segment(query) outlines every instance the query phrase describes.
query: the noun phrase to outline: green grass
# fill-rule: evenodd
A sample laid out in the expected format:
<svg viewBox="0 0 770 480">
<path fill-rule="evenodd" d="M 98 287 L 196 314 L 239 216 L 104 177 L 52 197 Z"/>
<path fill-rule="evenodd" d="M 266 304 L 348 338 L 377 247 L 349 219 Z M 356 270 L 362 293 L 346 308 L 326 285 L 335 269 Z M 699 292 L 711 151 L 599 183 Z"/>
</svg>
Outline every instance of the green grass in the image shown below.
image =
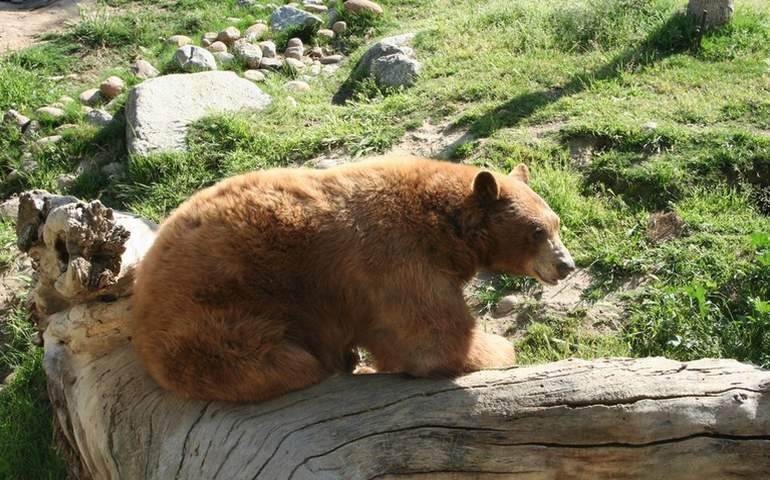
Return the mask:
<svg viewBox="0 0 770 480">
<path fill-rule="evenodd" d="M 80 112 L 70 107 L 66 121 L 77 124 L 57 146 L 30 151 L 39 169 L 9 181 L 6 174 L 21 165 L 25 139 L 13 128 L 0 127 L 0 189 L 4 195 L 34 187 L 60 191 L 55 178 L 85 162 L 122 161 L 127 167 L 123 178 L 108 178 L 97 169 L 86 170 L 67 193 L 103 202 L 159 221 L 193 192 L 224 177 L 259 168 L 302 165 L 320 154 L 335 152 L 357 157 L 386 151 L 405 134 L 429 119 L 468 129 L 476 138 L 454 149 L 454 159 L 505 171 L 524 161 L 532 171 L 532 185 L 562 217 L 562 236 L 580 266 L 589 270 L 594 281 L 585 295 L 589 303 L 616 293 L 626 279 L 646 279 L 627 306 L 618 331 L 593 330 L 579 311 L 559 317 L 533 309 L 517 344 L 521 363 L 579 357 L 661 355 L 686 360 L 707 356 L 731 357 L 770 368 L 770 120 L 770 5 L 758 0 L 739 2 L 730 25 L 706 34 L 697 53 L 693 47 L 694 23 L 682 15 L 685 0 L 520 0 L 383 0 L 384 17 L 360 19 L 344 16 L 350 27 L 341 46 L 351 59 L 336 76 L 314 79 L 311 92 L 295 96 L 298 106 L 291 106 L 282 87 L 288 75 L 272 75 L 262 86 L 276 101 L 260 116 L 234 115 L 203 119 L 191 129 L 188 153 L 128 158 L 121 124 L 103 131 L 86 125 Z M 171 34 L 186 34 L 198 43 L 203 32 L 221 30 L 232 16 L 241 30 L 269 16 L 266 0 L 245 9 L 225 0 L 105 0 L 97 11 L 66 31 L 49 35 L 47 42 L 0 58 L 0 109 L 15 108 L 28 115 L 65 94 L 75 97 L 111 74 L 120 76 L 131 85 L 138 82 L 126 67 L 139 54 L 165 72 L 174 49 L 162 41 Z M 372 37 L 417 31 L 414 47 L 423 68 L 419 82 L 409 90 L 382 92 L 369 81 L 345 81 Z M 41 396 L 39 354 L 22 342 L 13 347 L 29 374 L 18 395 L 29 408 L 45 409 Z M 682 236 L 659 245 L 646 235 L 648 218 L 656 211 L 675 211 L 686 223 Z M 503 277 L 479 290 L 478 301 L 489 310 L 509 291 L 533 292 L 534 282 Z M 589 165 L 580 165 L 570 157 L 570 144 L 589 141 L 596 149 Z M 25 474 L 22 462 L 7 467 L 9 478 L 42 478 L 46 473 Z M 23 408 L 9 401 L 2 404 L 3 414 L 24 417 Z M 39 445 L 50 446 L 50 434 L 30 433 Z M 342 105 L 330 102 L 342 90 L 351 96 Z M 42 122 L 43 135 L 52 134 L 58 122 Z M 55 77 L 75 72 L 80 78 L 60 81 Z M 16 439 L 17 444 L 30 446 L 31 439 Z"/>
</svg>

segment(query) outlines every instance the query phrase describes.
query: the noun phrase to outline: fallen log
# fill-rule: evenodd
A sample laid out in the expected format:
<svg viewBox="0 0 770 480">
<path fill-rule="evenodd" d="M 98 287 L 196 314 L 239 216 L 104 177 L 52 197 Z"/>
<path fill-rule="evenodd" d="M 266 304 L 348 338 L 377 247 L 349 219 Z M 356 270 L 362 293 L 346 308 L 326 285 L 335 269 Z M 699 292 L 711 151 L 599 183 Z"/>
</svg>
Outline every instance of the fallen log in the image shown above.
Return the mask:
<svg viewBox="0 0 770 480">
<path fill-rule="evenodd" d="M 130 345 L 130 288 L 134 266 L 153 239 L 155 225 L 132 216 L 111 211 L 100 204 L 35 192 L 22 195 L 18 223 L 19 245 L 36 259 L 38 279 L 33 295 L 45 341 L 44 366 L 61 441 L 75 478 L 114 479 L 337 479 L 412 478 L 611 479 L 770 478 L 770 372 L 731 360 L 703 360 L 685 363 L 659 358 L 632 359 L 570 360 L 550 364 L 480 372 L 452 380 L 412 379 L 397 375 L 338 375 L 319 385 L 260 404 L 232 404 L 181 399 L 157 386 L 140 367 Z"/>
</svg>

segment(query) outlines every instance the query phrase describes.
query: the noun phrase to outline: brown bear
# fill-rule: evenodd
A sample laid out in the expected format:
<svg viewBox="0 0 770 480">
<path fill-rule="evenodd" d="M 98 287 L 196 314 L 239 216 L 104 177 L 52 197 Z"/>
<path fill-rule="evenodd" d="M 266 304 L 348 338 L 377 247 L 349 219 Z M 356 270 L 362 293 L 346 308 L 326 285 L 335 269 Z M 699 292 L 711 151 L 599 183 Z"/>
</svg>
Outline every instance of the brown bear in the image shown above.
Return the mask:
<svg viewBox="0 0 770 480">
<path fill-rule="evenodd" d="M 574 263 L 559 239 L 559 218 L 527 184 L 529 171 L 521 164 L 508 176 L 465 165 L 404 156 L 379 158 L 326 170 L 278 169 L 248 173 L 225 180 L 192 196 L 163 223 L 155 242 L 139 266 L 133 298 L 133 344 L 145 367 L 160 385 L 184 396 L 210 400 L 259 401 L 315 384 L 336 372 L 352 372 L 356 363 L 355 347 L 363 347 L 372 354 L 378 372 L 404 372 L 414 376 L 452 376 L 481 369 L 510 366 L 516 361 L 513 347 L 506 339 L 480 331 L 463 298 L 463 286 L 479 269 L 533 276 L 551 285 L 574 270 Z"/>
</svg>

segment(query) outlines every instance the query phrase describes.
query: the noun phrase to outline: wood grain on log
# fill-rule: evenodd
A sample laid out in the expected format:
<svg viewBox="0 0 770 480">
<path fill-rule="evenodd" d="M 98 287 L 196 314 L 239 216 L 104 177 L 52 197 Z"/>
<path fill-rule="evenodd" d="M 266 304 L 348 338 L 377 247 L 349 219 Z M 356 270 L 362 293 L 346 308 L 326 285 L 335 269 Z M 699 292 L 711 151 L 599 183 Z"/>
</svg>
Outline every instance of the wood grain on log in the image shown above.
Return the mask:
<svg viewBox="0 0 770 480">
<path fill-rule="evenodd" d="M 196 401 L 179 398 L 155 385 L 138 363 L 130 344 L 130 288 L 113 288 L 128 276 L 142 249 L 120 253 L 120 267 L 107 286 L 92 282 L 80 283 L 73 296 L 63 296 L 66 308 L 48 314 L 44 365 L 61 439 L 80 461 L 74 468 L 82 479 L 323 479 L 428 478 L 451 479 L 483 478 L 540 479 L 721 479 L 770 478 L 770 372 L 727 359 L 683 363 L 659 358 L 635 359 L 569 360 L 551 364 L 481 372 L 453 380 L 412 379 L 394 375 L 336 376 L 315 387 L 254 405 Z M 39 256 L 62 256 L 61 245 L 34 239 Z M 153 229 L 136 228 L 131 231 L 135 245 L 150 245 Z M 62 228 L 45 230 L 50 213 L 43 210 L 35 231 L 58 236 Z M 40 269 L 40 281 L 54 286 L 62 270 Z M 75 219 L 83 219 L 82 207 L 68 209 Z M 117 213 L 107 234 L 123 222 Z M 73 253 L 83 247 L 76 241 Z M 84 255 L 93 266 L 94 256 Z"/>
</svg>

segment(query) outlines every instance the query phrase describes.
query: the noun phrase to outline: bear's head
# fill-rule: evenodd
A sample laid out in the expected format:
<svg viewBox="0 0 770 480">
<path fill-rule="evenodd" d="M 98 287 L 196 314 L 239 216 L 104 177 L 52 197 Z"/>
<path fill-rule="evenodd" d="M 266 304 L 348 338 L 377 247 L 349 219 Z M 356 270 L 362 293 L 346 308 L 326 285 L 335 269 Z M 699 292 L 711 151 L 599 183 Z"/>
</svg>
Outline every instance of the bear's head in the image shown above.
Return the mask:
<svg viewBox="0 0 770 480">
<path fill-rule="evenodd" d="M 473 201 L 483 214 L 479 216 L 478 232 L 484 237 L 486 249 L 483 267 L 491 271 L 531 276 L 546 284 L 553 285 L 576 269 L 573 259 L 559 237 L 560 220 L 544 200 L 529 187 L 529 169 L 521 163 L 508 176 L 482 170 L 476 174 L 473 183 Z"/>
</svg>

